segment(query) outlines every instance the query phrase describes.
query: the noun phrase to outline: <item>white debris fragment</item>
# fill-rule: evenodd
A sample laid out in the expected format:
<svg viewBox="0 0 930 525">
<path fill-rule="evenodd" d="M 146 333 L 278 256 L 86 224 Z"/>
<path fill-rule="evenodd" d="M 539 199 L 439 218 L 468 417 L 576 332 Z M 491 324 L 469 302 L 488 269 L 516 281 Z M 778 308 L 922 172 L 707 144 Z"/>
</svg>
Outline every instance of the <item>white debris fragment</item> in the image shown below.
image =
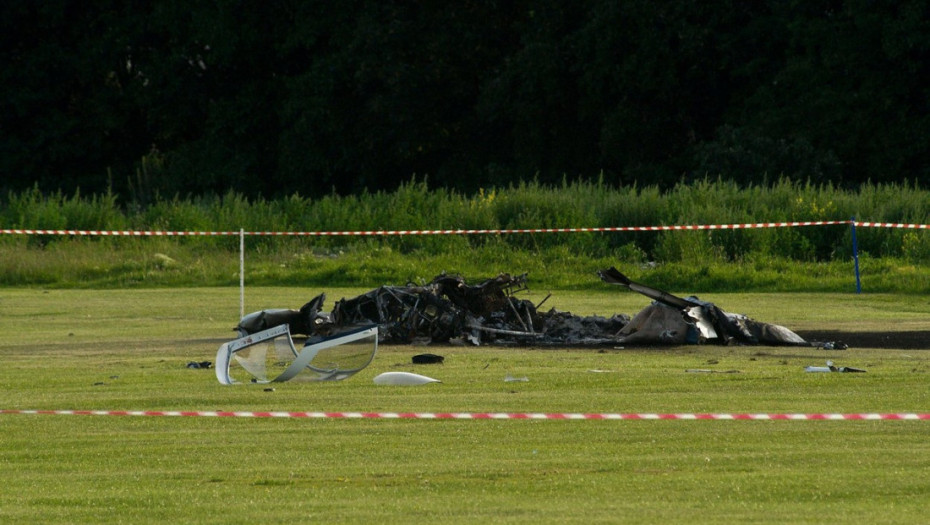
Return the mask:
<svg viewBox="0 0 930 525">
<path fill-rule="evenodd" d="M 440 383 L 440 380 L 418 374 L 406 372 L 387 372 L 377 375 L 373 380 L 375 384 L 382 385 L 395 385 L 406 386 L 421 385 L 431 383 Z"/>
</svg>

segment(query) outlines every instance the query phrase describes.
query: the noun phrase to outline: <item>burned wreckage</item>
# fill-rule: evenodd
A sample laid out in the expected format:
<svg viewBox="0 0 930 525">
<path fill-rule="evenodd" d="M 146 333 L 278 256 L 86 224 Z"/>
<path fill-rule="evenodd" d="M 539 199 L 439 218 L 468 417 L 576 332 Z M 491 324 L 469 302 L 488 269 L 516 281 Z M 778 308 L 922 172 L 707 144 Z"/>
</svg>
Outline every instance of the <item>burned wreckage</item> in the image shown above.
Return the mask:
<svg viewBox="0 0 930 525">
<path fill-rule="evenodd" d="M 441 274 L 425 285 L 383 286 L 354 298 L 338 300 L 331 312 L 323 312 L 325 294 L 320 294 L 298 310 L 265 310 L 244 316 L 236 328 L 243 336 L 288 323 L 291 333 L 313 337 L 326 336 L 359 326 L 377 325 L 379 342 L 393 344 L 438 344 L 522 346 L 675 345 L 691 344 L 801 346 L 817 347 L 824 343 L 809 342 L 785 327 L 756 321 L 740 314 L 728 313 L 713 304 L 693 297 L 683 298 L 632 281 L 614 267 L 597 272 L 605 283 L 621 286 L 654 299 L 651 304 L 631 318 L 623 313 L 608 318 L 600 316 L 579 316 L 552 308 L 545 312 L 541 310 L 549 295 L 538 304 L 516 297 L 517 293 L 527 289 L 527 275 L 502 274 L 475 284 L 467 284 L 461 276 Z"/>
</svg>

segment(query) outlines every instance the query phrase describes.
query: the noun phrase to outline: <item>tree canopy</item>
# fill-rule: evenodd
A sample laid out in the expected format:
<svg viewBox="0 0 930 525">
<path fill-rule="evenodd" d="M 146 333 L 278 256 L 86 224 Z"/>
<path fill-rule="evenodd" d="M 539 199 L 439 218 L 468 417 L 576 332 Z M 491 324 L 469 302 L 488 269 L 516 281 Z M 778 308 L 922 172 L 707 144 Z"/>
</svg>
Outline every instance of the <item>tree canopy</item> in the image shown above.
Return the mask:
<svg viewBox="0 0 930 525">
<path fill-rule="evenodd" d="M 657 2 L 651 0 L 406 2 L 397 0 L 159 1 L 12 0 L 0 4 L 0 188 L 100 192 L 111 190 L 128 197 L 234 192 L 267 197 L 390 189 L 414 177 L 428 177 L 430 184 L 467 192 L 533 178 L 544 183 L 599 177 L 611 185 L 654 184 L 664 187 L 709 175 L 753 185 L 782 176 L 838 185 L 930 179 L 930 33 L 926 1 L 875 2 L 864 0 Z"/>
</svg>

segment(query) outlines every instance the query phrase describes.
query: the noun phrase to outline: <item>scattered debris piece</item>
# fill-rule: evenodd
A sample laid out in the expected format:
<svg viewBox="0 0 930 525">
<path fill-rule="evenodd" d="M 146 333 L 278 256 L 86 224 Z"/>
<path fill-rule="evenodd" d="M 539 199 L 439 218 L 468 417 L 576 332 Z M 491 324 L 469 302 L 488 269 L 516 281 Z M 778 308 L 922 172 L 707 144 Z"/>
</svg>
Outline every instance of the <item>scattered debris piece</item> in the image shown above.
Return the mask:
<svg viewBox="0 0 930 525">
<path fill-rule="evenodd" d="M 307 338 L 302 349 L 298 351 L 294 345 L 288 324 L 284 324 L 222 344 L 217 351 L 215 370 L 218 381 L 225 385 L 249 382 L 254 383 L 267 383 L 288 381 L 300 375 L 302 379 L 316 381 L 337 381 L 346 379 L 368 366 L 377 352 L 378 334 L 377 326 L 364 326 L 342 331 L 328 336 L 316 335 Z"/>
<path fill-rule="evenodd" d="M 212 362 L 208 361 L 196 362 L 192 361 L 192 362 L 187 363 L 186 368 L 193 369 L 210 369 L 212 366 Z"/>
<path fill-rule="evenodd" d="M 444 364 L 444 356 L 428 353 L 423 354 L 419 354 L 412 356 L 412 364 Z"/>
<path fill-rule="evenodd" d="M 733 369 L 729 370 L 723 370 L 701 369 L 687 369 L 685 373 L 693 373 L 716 374 L 731 374 L 742 373 L 741 371 Z"/>
<path fill-rule="evenodd" d="M 252 334 L 284 324 L 288 324 L 292 334 L 302 334 L 309 335 L 315 333 L 314 326 L 328 321 L 328 315 L 319 313 L 325 298 L 325 294 L 320 294 L 297 310 L 289 309 L 269 309 L 251 313 L 244 316 L 234 330 L 238 332 L 240 338 Z"/>
<path fill-rule="evenodd" d="M 418 374 L 406 372 L 387 372 L 377 375 L 373 380 L 375 384 L 382 385 L 394 385 L 405 386 L 420 385 L 432 383 L 440 383 L 440 380 Z"/>
<path fill-rule="evenodd" d="M 831 372 L 846 373 L 865 373 L 866 370 L 857 368 L 847 367 L 838 367 L 834 365 L 833 361 L 827 361 L 825 366 L 807 366 L 805 369 L 806 372 L 817 373 L 827 373 Z"/>
<path fill-rule="evenodd" d="M 525 377 L 514 377 L 509 374 L 504 378 L 504 382 L 528 382 L 530 378 L 523 376 Z"/>
</svg>

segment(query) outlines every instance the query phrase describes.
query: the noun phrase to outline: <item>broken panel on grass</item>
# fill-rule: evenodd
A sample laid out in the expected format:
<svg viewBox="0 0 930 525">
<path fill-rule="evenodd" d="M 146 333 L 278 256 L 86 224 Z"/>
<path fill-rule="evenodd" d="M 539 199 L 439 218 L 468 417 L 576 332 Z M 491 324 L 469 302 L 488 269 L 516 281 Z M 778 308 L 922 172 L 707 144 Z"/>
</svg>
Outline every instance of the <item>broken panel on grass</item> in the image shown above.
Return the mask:
<svg viewBox="0 0 930 525">
<path fill-rule="evenodd" d="M 337 381 L 346 379 L 368 366 L 377 352 L 378 331 L 376 326 L 364 326 L 347 329 L 328 335 L 314 335 L 306 339 L 301 351 L 295 347 L 288 324 L 282 324 L 240 338 L 221 345 L 217 352 L 215 372 L 219 383 L 227 385 L 242 383 L 267 383 L 288 381 L 293 379 L 311 381 Z"/>
</svg>

